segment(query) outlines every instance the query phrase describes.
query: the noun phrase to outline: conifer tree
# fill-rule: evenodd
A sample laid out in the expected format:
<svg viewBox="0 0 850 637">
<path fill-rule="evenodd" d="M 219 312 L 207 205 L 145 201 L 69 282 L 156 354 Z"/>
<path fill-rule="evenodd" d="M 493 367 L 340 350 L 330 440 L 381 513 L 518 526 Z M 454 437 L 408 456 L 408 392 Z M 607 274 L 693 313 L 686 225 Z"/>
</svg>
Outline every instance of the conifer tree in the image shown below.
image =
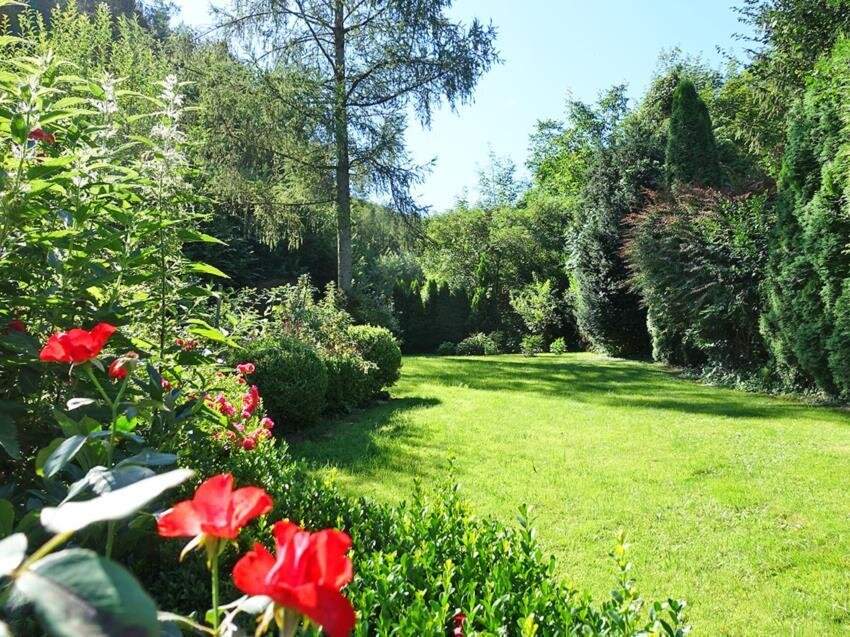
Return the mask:
<svg viewBox="0 0 850 637">
<path fill-rule="evenodd" d="M 679 81 L 673 95 L 665 162 L 667 179 L 670 186 L 677 182 L 701 186 L 716 187 L 721 185 L 722 181 L 717 145 L 714 136 L 711 118 L 707 106 L 700 97 L 693 82 L 687 78 Z"/>
</svg>

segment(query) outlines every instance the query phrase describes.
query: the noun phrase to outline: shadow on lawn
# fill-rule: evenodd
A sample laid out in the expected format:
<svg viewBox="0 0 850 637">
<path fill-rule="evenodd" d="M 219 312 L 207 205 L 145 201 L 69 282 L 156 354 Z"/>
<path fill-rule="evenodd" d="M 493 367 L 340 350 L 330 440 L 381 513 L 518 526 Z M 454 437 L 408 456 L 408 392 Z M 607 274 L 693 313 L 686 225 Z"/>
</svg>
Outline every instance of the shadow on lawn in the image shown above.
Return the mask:
<svg viewBox="0 0 850 637">
<path fill-rule="evenodd" d="M 442 456 L 442 452 L 417 430 L 410 426 L 410 412 L 439 405 L 441 401 L 433 397 L 414 397 L 395 399 L 349 416 L 327 421 L 287 438 L 293 456 L 316 466 L 327 466 L 349 470 L 360 475 L 369 475 L 379 470 L 405 472 L 413 465 L 420 469 L 419 474 L 423 479 L 438 478 L 448 463 L 427 463 L 427 468 L 422 462 L 422 454 Z M 394 444 L 389 447 L 375 443 L 375 436 L 379 433 L 385 436 L 389 433 Z"/>
<path fill-rule="evenodd" d="M 675 373 L 640 362 L 598 359 L 585 360 L 572 358 L 560 359 L 422 358 L 415 372 L 405 373 L 405 379 L 415 386 L 424 383 L 463 386 L 482 391 L 536 393 L 594 405 L 668 411 L 730 418 L 783 419 L 806 415 L 811 418 L 814 407 L 799 403 L 736 390 L 711 387 L 680 378 Z M 850 418 L 845 410 L 820 408 L 816 420 L 850 424 Z"/>
</svg>

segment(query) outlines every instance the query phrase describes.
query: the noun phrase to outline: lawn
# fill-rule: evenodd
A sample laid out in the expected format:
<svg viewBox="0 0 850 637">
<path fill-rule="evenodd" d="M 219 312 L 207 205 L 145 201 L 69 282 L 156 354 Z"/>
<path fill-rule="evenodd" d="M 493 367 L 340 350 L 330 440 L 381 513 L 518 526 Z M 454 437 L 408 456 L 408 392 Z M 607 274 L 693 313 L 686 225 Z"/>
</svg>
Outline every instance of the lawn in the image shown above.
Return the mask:
<svg viewBox="0 0 850 637">
<path fill-rule="evenodd" d="M 848 634 L 850 622 L 850 413 L 686 382 L 654 365 L 606 359 L 588 353 L 557 357 L 407 358 L 392 402 L 312 430 L 292 443 L 295 455 L 314 461 L 318 471 L 335 473 L 346 490 L 392 501 L 407 497 L 418 479 L 428 486 L 457 481 L 475 511 L 509 521 L 523 502 L 531 505 L 543 547 L 557 557 L 561 575 L 581 589 L 600 595 L 612 586 L 614 572 L 607 554 L 619 528 L 627 529 L 639 587 L 647 597 L 675 596 L 688 599 L 696 635 Z"/>
</svg>

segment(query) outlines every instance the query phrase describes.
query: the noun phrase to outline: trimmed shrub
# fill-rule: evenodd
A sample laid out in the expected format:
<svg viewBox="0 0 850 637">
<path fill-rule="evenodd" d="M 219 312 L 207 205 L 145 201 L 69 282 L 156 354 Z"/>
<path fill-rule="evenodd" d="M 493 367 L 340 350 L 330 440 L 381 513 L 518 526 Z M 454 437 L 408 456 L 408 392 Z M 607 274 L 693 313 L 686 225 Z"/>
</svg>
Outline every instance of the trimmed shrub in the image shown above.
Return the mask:
<svg viewBox="0 0 850 637">
<path fill-rule="evenodd" d="M 531 335 L 526 335 L 522 340 L 520 349 L 522 354 L 526 356 L 534 356 L 545 351 L 544 340 L 542 335 L 533 334 Z"/>
<path fill-rule="evenodd" d="M 328 373 L 325 365 L 313 347 L 292 337 L 261 339 L 248 344 L 245 349 L 238 352 L 239 362 L 247 361 L 255 364 L 256 370 L 247 379 L 258 386 L 269 414 L 278 425 L 277 432 L 315 424 L 326 407 L 326 397 L 328 386 Z"/>
<path fill-rule="evenodd" d="M 549 350 L 551 354 L 561 355 L 565 354 L 568 350 L 567 346 L 566 341 L 563 337 L 559 337 L 554 340 L 551 344 Z"/>
<path fill-rule="evenodd" d="M 365 361 L 358 355 L 351 353 L 343 353 L 335 355 L 324 355 L 322 359 L 327 369 L 328 379 L 326 402 L 328 411 L 337 413 L 347 411 L 352 408 L 360 406 L 367 402 L 370 397 L 370 384 Z"/>
<path fill-rule="evenodd" d="M 457 353 L 457 344 L 447 341 L 442 343 L 441 343 L 437 350 L 437 354 L 441 356 L 449 356 L 453 355 Z"/>
<path fill-rule="evenodd" d="M 357 350 L 366 362 L 373 364 L 367 371 L 369 397 L 373 397 L 396 383 L 400 377 L 400 371 L 402 362 L 400 349 L 397 340 L 387 328 L 364 325 L 349 327 L 348 334 L 353 340 Z"/>
<path fill-rule="evenodd" d="M 457 346 L 457 354 L 466 356 L 481 355 L 494 355 L 499 353 L 498 345 L 492 337 L 483 333 L 477 333 L 461 341 Z"/>
</svg>

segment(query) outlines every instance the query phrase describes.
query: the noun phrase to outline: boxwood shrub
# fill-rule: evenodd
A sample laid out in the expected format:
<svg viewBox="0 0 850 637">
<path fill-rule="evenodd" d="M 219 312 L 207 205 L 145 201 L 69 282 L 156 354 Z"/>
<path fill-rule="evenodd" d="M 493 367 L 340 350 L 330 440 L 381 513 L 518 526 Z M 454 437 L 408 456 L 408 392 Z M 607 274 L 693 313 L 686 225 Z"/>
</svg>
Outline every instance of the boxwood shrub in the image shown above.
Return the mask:
<svg viewBox="0 0 850 637">
<path fill-rule="evenodd" d="M 326 406 L 328 411 L 334 413 L 344 412 L 356 407 L 364 405 L 370 398 L 371 382 L 364 367 L 365 361 L 359 356 L 353 353 L 341 353 L 337 354 L 326 354 L 321 357 L 327 369 L 328 381 L 326 399 Z"/>
<path fill-rule="evenodd" d="M 399 344 L 391 332 L 385 328 L 365 325 L 351 326 L 348 332 L 361 356 L 372 365 L 367 374 L 369 380 L 371 396 L 374 396 L 398 382 L 402 362 Z"/>
<path fill-rule="evenodd" d="M 279 425 L 276 431 L 282 432 L 315 424 L 325 409 L 328 384 L 328 373 L 324 363 L 313 347 L 292 337 L 258 339 L 250 343 L 234 357 L 234 361 L 255 363 L 256 371 L 247 379 L 258 386 L 268 413 Z"/>
</svg>

